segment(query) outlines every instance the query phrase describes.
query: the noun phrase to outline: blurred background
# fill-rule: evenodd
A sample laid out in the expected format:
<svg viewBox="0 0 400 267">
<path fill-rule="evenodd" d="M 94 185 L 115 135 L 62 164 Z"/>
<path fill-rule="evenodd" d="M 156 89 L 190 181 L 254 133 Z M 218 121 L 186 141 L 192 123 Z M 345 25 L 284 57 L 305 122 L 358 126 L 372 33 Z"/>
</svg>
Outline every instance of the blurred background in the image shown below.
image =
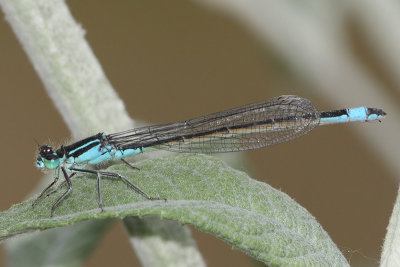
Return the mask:
<svg viewBox="0 0 400 267">
<path fill-rule="evenodd" d="M 288 194 L 315 216 L 353 266 L 377 266 L 384 238 L 396 195 L 400 166 L 396 164 L 400 150 L 396 135 L 399 131 L 399 110 L 400 60 L 398 52 L 400 12 L 400 3 L 376 3 L 372 1 L 303 1 L 299 2 L 219 0 L 211 1 L 118 1 L 70 0 L 68 4 L 74 17 L 86 31 L 86 38 L 132 117 L 152 124 L 173 122 L 285 94 L 296 94 L 311 100 L 319 110 L 325 110 L 365 105 L 384 109 L 389 114 L 382 123 L 349 124 L 320 127 L 301 139 L 265 149 L 247 152 L 243 163 L 254 178 L 269 184 Z M 7 22 L 3 19 L 0 24 L 0 114 L 2 149 L 0 160 L 2 175 L 0 182 L 0 210 L 6 210 L 13 204 L 23 201 L 38 183 L 42 174 L 34 166 L 36 147 L 34 137 L 41 143 L 51 141 L 61 144 L 70 139 L 69 132 Z M 84 266 L 130 266 L 139 264 L 120 223 L 116 221 L 104 237 L 100 245 L 86 262 Z M 255 261 L 216 238 L 190 227 L 208 266 L 256 266 Z M 4 252 L 0 250 L 0 261 L 4 262 Z"/>
</svg>

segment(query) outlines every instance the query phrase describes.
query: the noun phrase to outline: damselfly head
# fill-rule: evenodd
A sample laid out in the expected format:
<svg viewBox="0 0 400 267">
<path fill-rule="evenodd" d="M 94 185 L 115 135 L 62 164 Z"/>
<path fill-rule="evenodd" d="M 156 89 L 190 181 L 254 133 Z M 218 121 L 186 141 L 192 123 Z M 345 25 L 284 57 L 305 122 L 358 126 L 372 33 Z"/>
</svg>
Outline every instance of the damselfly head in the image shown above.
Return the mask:
<svg viewBox="0 0 400 267">
<path fill-rule="evenodd" d="M 60 158 L 57 154 L 57 153 L 53 151 L 52 147 L 48 145 L 43 145 L 38 148 L 38 152 L 39 156 L 37 158 L 36 163 L 36 167 L 41 168 L 55 169 L 56 168 L 60 165 Z"/>
<path fill-rule="evenodd" d="M 50 160 L 51 159 L 55 157 L 53 156 L 58 156 L 54 152 L 51 146 L 47 145 L 43 145 L 38 148 L 38 149 L 40 157 Z"/>
</svg>

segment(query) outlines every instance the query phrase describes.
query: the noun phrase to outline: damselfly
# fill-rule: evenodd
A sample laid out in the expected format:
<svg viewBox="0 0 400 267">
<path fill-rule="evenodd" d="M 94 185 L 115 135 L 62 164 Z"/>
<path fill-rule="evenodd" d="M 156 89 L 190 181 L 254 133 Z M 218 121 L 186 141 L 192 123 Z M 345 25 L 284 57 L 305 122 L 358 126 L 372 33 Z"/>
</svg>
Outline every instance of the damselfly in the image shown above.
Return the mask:
<svg viewBox="0 0 400 267">
<path fill-rule="evenodd" d="M 306 134 L 319 125 L 350 122 L 355 121 L 379 121 L 387 114 L 381 109 L 362 107 L 319 112 L 309 100 L 294 95 L 284 95 L 260 102 L 179 122 L 159 125 L 142 127 L 112 134 L 99 133 L 67 146 L 62 146 L 54 151 L 50 145 L 43 145 L 39 147 L 36 165 L 39 168 L 56 169 L 56 175 L 53 182 L 45 188 L 32 205 L 33 207 L 41 197 L 58 181 L 60 169 L 62 172 L 68 189 L 53 203 L 51 211 L 52 217 L 57 206 L 72 190 L 71 177 L 77 173 L 89 173 L 97 176 L 97 195 L 99 207 L 103 210 L 100 182 L 102 176 L 120 179 L 135 191 L 150 200 L 160 199 L 147 194 L 123 176 L 112 172 L 94 170 L 85 168 L 89 165 L 97 164 L 109 160 L 121 160 L 131 166 L 124 158 L 141 153 L 150 148 L 157 148 L 175 152 L 196 153 L 214 153 L 240 151 L 260 148 L 288 141 Z"/>
</svg>

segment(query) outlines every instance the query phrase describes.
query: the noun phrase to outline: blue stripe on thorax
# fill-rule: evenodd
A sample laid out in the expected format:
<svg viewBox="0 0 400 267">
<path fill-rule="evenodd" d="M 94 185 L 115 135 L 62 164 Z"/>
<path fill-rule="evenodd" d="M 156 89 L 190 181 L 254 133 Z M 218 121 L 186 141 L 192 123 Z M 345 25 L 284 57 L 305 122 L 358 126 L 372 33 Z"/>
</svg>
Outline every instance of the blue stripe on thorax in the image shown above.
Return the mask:
<svg viewBox="0 0 400 267">
<path fill-rule="evenodd" d="M 94 146 L 77 157 L 71 156 L 65 160 L 66 164 L 70 165 L 75 164 L 97 164 L 109 160 L 116 160 L 141 153 L 147 149 L 139 149 L 141 148 L 134 149 L 118 150 L 110 146 L 102 146 L 98 140 L 93 140 L 95 141 L 88 142 L 88 144 L 83 145 L 79 148 L 77 150 L 84 148 L 93 143 L 98 141 L 98 145 Z"/>
<path fill-rule="evenodd" d="M 80 150 L 84 149 L 90 145 L 94 143 L 99 143 L 100 145 L 100 140 L 96 139 L 97 140 L 93 140 L 89 142 L 88 142 L 81 146 L 69 152 L 70 155 L 75 153 L 79 151 Z"/>
<path fill-rule="evenodd" d="M 102 146 L 99 141 L 99 144 L 98 144 L 95 146 L 86 151 L 77 157 L 74 157 L 75 164 L 76 163 L 82 163 L 87 162 L 91 160 L 95 159 L 101 156 L 105 152 L 101 150 L 101 146 Z"/>
</svg>

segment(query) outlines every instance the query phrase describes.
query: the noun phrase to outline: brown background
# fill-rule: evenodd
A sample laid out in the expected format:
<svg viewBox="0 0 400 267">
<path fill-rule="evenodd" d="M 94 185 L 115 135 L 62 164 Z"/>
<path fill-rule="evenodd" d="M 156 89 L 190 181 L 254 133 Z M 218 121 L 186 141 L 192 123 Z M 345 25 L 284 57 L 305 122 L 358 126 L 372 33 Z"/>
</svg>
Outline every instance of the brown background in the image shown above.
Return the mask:
<svg viewBox="0 0 400 267">
<path fill-rule="evenodd" d="M 205 8 L 188 1 L 133 1 L 117 4 L 112 1 L 75 1 L 67 1 L 75 18 L 87 31 L 87 38 L 111 82 L 125 103 L 129 112 L 134 118 L 154 123 L 165 123 L 188 118 L 283 94 L 298 94 L 311 99 L 317 107 L 327 109 L 333 107 L 307 90 L 310 86 L 296 77 L 278 56 L 255 38 L 247 29 L 233 18 Z M 396 192 L 395 176 L 387 170 L 377 156 L 360 141 L 350 125 L 319 127 L 312 133 L 298 140 L 270 148 L 247 152 L 247 164 L 256 179 L 266 182 L 288 194 L 313 214 L 353 265 L 376 266 Z M 33 138 L 41 142 L 51 140 L 60 143 L 70 137 L 69 132 L 50 100 L 23 50 L 6 22 L 0 21 L 0 137 L 2 145 L 0 156 L 1 175 L 0 182 L 0 209 L 5 210 L 24 199 L 40 180 L 41 172 L 34 168 L 35 145 Z M 115 223 L 98 248 L 87 261 L 85 266 L 130 266 L 139 264 L 124 233 L 120 223 Z M 253 266 L 255 262 L 243 254 L 210 235 L 193 230 L 193 234 L 209 266 Z M 379 131 L 384 123 L 365 125 L 367 131 Z M 4 252 L 0 250 L 0 257 L 4 257 Z"/>
</svg>

